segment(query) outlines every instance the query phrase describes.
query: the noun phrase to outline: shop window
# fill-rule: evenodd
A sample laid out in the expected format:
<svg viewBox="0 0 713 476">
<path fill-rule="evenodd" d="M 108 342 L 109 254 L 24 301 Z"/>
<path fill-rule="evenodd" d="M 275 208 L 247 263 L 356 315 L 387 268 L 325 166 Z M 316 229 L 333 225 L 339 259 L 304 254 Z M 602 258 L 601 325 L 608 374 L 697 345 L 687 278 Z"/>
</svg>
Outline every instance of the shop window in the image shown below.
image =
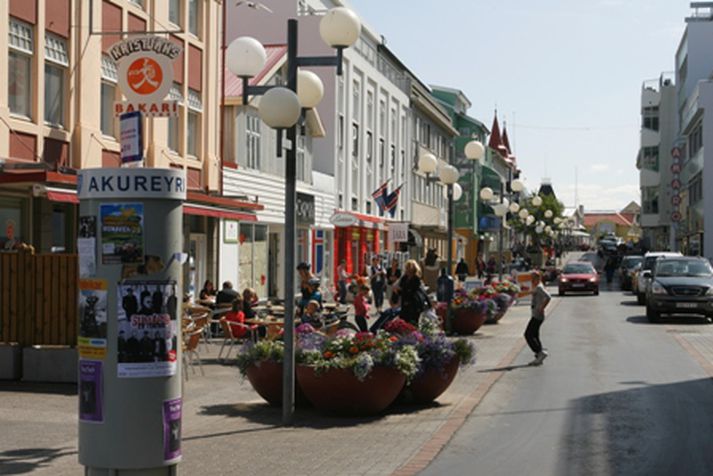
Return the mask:
<svg viewBox="0 0 713 476">
<path fill-rule="evenodd" d="M 29 118 L 32 118 L 32 57 L 34 53 L 33 30 L 29 24 L 12 19 L 11 18 L 9 32 L 8 73 L 8 100 L 10 112 Z"/>
<path fill-rule="evenodd" d="M 251 288 L 255 290 L 259 297 L 267 297 L 268 250 L 267 227 L 263 225 L 246 224 L 241 223 L 239 227 L 239 286 L 240 292 L 246 288 Z"/>
<path fill-rule="evenodd" d="M 14 249 L 18 244 L 27 241 L 26 223 L 22 220 L 27 212 L 26 201 L 18 198 L 4 198 L 0 197 L 0 251 Z"/>
</svg>

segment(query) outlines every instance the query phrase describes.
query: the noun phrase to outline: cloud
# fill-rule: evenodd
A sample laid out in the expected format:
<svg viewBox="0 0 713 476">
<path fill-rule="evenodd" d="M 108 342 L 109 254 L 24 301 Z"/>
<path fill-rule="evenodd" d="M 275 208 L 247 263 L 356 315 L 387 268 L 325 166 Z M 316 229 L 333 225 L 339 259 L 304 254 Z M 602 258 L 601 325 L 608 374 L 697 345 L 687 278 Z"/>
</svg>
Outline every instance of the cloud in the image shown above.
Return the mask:
<svg viewBox="0 0 713 476">
<path fill-rule="evenodd" d="M 609 169 L 609 165 L 608 164 L 600 163 L 595 163 L 590 166 L 590 170 L 594 172 L 604 172 L 608 170 Z"/>
<path fill-rule="evenodd" d="M 613 186 L 609 186 L 598 184 L 594 184 L 580 183 L 577 188 L 577 192 L 578 204 L 583 205 L 585 210 L 620 210 L 629 204 L 633 200 L 640 204 L 640 190 L 638 184 L 628 184 Z M 574 184 L 570 184 L 559 185 L 554 185 L 558 198 L 568 207 L 574 206 L 575 188 Z"/>
</svg>

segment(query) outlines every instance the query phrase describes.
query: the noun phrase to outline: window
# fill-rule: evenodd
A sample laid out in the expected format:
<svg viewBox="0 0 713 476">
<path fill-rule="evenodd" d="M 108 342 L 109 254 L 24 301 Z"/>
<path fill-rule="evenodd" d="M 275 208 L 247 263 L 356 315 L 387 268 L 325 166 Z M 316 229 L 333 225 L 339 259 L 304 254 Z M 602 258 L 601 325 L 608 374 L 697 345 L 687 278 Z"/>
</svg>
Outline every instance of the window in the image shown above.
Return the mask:
<svg viewBox="0 0 713 476">
<path fill-rule="evenodd" d="M 688 137 L 688 158 L 691 159 L 696 156 L 699 151 L 703 145 L 702 136 L 702 124 L 700 123 L 695 126 L 692 131 Z"/>
<path fill-rule="evenodd" d="M 31 25 L 11 19 L 9 31 L 8 76 L 8 99 L 10 112 L 30 118 L 32 114 L 32 56 L 34 52 L 33 31 Z"/>
<path fill-rule="evenodd" d="M 306 165 L 305 154 L 305 137 L 299 133 L 297 136 L 296 161 L 296 179 L 305 182 L 309 182 L 308 178 L 308 174 Z"/>
<path fill-rule="evenodd" d="M 642 168 L 649 170 L 655 171 L 659 172 L 659 151 L 657 146 L 650 147 L 643 147 L 643 157 Z"/>
<path fill-rule="evenodd" d="M 368 167 L 372 167 L 373 161 L 373 134 L 371 131 L 367 131 L 366 136 L 366 161 Z"/>
<path fill-rule="evenodd" d="M 352 126 L 352 155 L 358 162 L 359 152 L 359 125 L 355 123 Z"/>
<path fill-rule="evenodd" d="M 338 123 L 337 140 L 339 150 L 343 149 L 344 145 L 344 116 L 340 115 L 338 119 Z"/>
<path fill-rule="evenodd" d="M 642 197 L 642 209 L 644 214 L 658 214 L 658 187 L 644 187 L 641 189 Z"/>
<path fill-rule="evenodd" d="M 60 37 L 47 33 L 45 39 L 45 55 L 46 59 L 45 66 L 44 111 L 44 119 L 46 123 L 57 126 L 63 126 L 65 122 L 65 81 L 66 72 L 69 64 L 66 41 Z"/>
<path fill-rule="evenodd" d="M 202 103 L 200 93 L 194 90 L 190 89 L 188 91 L 188 104 L 186 154 L 195 157 L 199 157 L 201 121 Z"/>
<path fill-rule="evenodd" d="M 372 91 L 367 91 L 367 115 L 366 120 L 367 124 L 367 128 L 373 129 L 374 99 L 374 95 Z"/>
<path fill-rule="evenodd" d="M 651 107 L 644 107 L 642 113 L 643 119 L 643 127 L 649 129 L 657 131 L 659 130 L 659 106 L 653 106 Z"/>
<path fill-rule="evenodd" d="M 354 211 L 358 211 L 358 202 L 357 198 L 352 198 L 351 203 L 351 210 Z"/>
<path fill-rule="evenodd" d="M 690 180 L 688 188 L 689 206 L 693 206 L 694 205 L 703 199 L 703 185 L 702 174 L 703 173 L 699 172 Z"/>
<path fill-rule="evenodd" d="M 352 117 L 354 121 L 359 121 L 360 117 L 360 96 L 361 98 L 360 89 L 360 84 L 358 81 L 354 81 L 353 84 L 352 97 L 353 95 L 352 112 Z"/>
<path fill-rule="evenodd" d="M 379 131 L 381 136 L 384 137 L 386 134 L 386 104 L 384 100 L 381 100 L 379 106 Z"/>
<path fill-rule="evenodd" d="M 138 6 L 143 8 L 144 4 L 144 0 L 130 0 L 130 2 Z"/>
<path fill-rule="evenodd" d="M 385 142 L 383 138 L 379 140 L 379 169 L 383 171 L 385 168 Z"/>
<path fill-rule="evenodd" d="M 167 144 L 170 150 L 176 152 L 180 152 L 180 116 L 169 116 L 168 121 L 168 137 Z M 181 90 L 181 86 L 174 82 L 167 95 L 169 100 L 177 101 L 179 104 L 183 104 L 183 96 Z"/>
<path fill-rule="evenodd" d="M 400 157 L 401 155 L 400 162 L 400 175 L 403 182 L 405 179 L 405 170 L 406 166 L 405 155 L 405 151 L 402 149 L 400 152 Z"/>
<path fill-rule="evenodd" d="M 390 173 L 389 178 L 395 178 L 396 176 L 396 150 L 394 145 L 390 145 Z"/>
<path fill-rule="evenodd" d="M 107 55 L 103 55 L 101 61 L 101 120 L 101 130 L 104 135 L 115 137 L 116 133 L 115 127 L 114 104 L 116 97 L 116 88 L 118 76 L 116 66 L 113 60 Z"/>
<path fill-rule="evenodd" d="M 180 0 L 169 0 L 169 20 L 175 25 L 181 26 L 181 15 L 180 13 L 181 9 Z"/>
<path fill-rule="evenodd" d="M 200 23 L 201 10 L 200 5 L 203 0 L 189 0 L 188 7 L 188 24 L 189 32 L 198 37 L 200 37 Z"/>
<path fill-rule="evenodd" d="M 252 169 L 259 170 L 261 165 L 261 156 L 260 152 L 261 148 L 261 120 L 256 116 L 250 113 L 246 115 L 246 166 Z"/>
</svg>

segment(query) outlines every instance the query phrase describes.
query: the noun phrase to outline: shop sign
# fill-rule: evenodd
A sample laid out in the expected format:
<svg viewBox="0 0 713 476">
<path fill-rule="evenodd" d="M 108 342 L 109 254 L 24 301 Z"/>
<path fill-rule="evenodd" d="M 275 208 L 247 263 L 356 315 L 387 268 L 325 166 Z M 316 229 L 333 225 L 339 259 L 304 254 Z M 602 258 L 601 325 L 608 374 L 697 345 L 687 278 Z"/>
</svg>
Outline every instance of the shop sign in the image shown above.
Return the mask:
<svg viewBox="0 0 713 476">
<path fill-rule="evenodd" d="M 120 137 L 121 149 L 120 156 L 122 165 L 135 164 L 140 163 L 143 159 L 143 129 L 141 119 L 141 113 L 137 112 L 129 112 L 121 115 L 120 120 Z"/>
<path fill-rule="evenodd" d="M 358 221 L 357 217 L 349 213 L 345 212 L 335 212 L 330 218 L 330 223 L 337 227 L 348 227 L 356 225 Z"/>
<path fill-rule="evenodd" d="M 186 200 L 186 184 L 184 171 L 175 169 L 158 169 L 146 168 L 144 174 L 137 175 L 128 169 L 97 169 L 84 169 L 79 173 L 77 183 L 77 195 L 81 199 L 113 198 L 118 196 L 125 197 L 156 198 Z"/>
<path fill-rule="evenodd" d="M 672 195 L 671 201 L 672 205 L 672 209 L 670 217 L 672 222 L 677 223 L 682 220 L 682 216 L 679 207 L 681 203 L 680 191 L 681 183 L 679 179 L 682 166 L 681 165 L 681 149 L 678 147 L 673 147 L 671 151 L 672 162 L 671 169 L 672 175 L 673 175 L 671 183 Z"/>
<path fill-rule="evenodd" d="M 298 224 L 315 224 L 315 209 L 314 196 L 297 192 L 296 209 L 296 220 Z"/>
<path fill-rule="evenodd" d="M 120 116 L 127 112 L 139 112 L 148 116 L 174 116 L 178 114 L 178 104 L 174 101 L 164 101 L 173 83 L 173 62 L 182 51 L 182 47 L 162 38 L 155 36 L 145 36 L 125 40 L 115 43 L 110 49 L 109 53 L 111 57 L 117 64 L 119 88 L 129 101 L 123 102 L 115 102 L 114 107 L 115 116 Z"/>
<path fill-rule="evenodd" d="M 388 223 L 388 235 L 391 242 L 408 242 L 408 223 Z"/>
</svg>

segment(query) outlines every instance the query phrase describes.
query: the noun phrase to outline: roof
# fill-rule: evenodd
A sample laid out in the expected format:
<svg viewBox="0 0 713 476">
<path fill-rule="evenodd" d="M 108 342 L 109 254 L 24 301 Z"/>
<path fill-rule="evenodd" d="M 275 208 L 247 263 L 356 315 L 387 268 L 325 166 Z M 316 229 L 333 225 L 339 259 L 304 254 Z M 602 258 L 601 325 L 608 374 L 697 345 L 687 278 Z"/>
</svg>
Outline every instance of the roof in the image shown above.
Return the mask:
<svg viewBox="0 0 713 476">
<path fill-rule="evenodd" d="M 602 222 L 608 222 L 616 224 L 614 225 L 631 226 L 632 222 L 617 212 L 606 212 L 602 213 L 584 213 L 584 226 L 588 228 L 593 227 Z"/>
<path fill-rule="evenodd" d="M 267 57 L 265 65 L 260 72 L 249 80 L 249 85 L 254 86 L 259 85 L 272 76 L 272 73 L 286 61 L 287 45 L 266 45 L 265 49 Z M 234 75 L 226 66 L 225 69 L 225 80 L 224 93 L 226 98 L 242 98 L 243 86 L 242 79 Z"/>
</svg>

